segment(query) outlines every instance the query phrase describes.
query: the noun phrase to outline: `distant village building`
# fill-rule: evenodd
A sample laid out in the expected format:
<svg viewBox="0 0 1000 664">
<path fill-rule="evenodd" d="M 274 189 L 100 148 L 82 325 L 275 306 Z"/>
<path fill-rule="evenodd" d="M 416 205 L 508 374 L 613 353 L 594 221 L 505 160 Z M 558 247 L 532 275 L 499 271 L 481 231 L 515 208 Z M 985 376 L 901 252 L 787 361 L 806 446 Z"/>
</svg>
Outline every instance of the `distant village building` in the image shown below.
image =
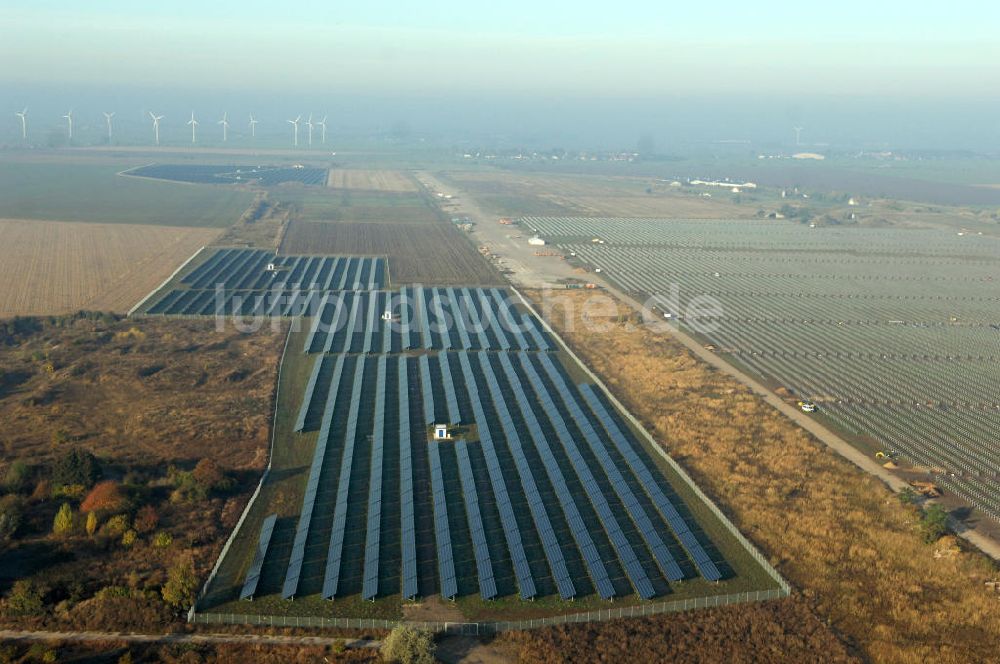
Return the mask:
<svg viewBox="0 0 1000 664">
<path fill-rule="evenodd" d="M 545 240 L 537 236 L 534 236 L 528 239 L 528 244 L 535 246 L 543 246 L 547 243 Z"/>
</svg>

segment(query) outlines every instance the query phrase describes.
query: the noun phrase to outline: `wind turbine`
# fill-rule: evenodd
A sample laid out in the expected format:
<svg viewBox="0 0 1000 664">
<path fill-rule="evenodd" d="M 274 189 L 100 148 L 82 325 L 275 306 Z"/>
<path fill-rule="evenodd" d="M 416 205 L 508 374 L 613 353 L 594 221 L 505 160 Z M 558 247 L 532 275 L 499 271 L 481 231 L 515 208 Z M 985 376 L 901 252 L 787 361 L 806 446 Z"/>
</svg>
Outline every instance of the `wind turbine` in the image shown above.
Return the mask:
<svg viewBox="0 0 1000 664">
<path fill-rule="evenodd" d="M 152 120 L 153 124 L 155 143 L 158 147 L 160 143 L 159 132 L 159 122 L 166 116 L 160 115 L 161 116 L 154 115 L 150 110 L 149 115 Z"/>
<path fill-rule="evenodd" d="M 26 129 L 26 118 L 28 110 L 26 106 L 21 112 L 16 112 L 16 115 L 20 118 L 22 126 L 22 138 L 25 142 L 27 138 Z"/>
<path fill-rule="evenodd" d="M 108 139 L 110 145 L 112 138 L 112 119 L 116 112 L 104 112 L 103 115 L 105 116 L 107 125 Z"/>
<path fill-rule="evenodd" d="M 251 137 L 255 139 L 255 129 L 258 122 L 254 117 L 251 112 L 250 117 L 249 126 L 251 130 Z"/>
<path fill-rule="evenodd" d="M 308 144 L 311 148 L 312 143 L 313 133 L 313 126 L 314 126 L 312 113 L 310 113 L 306 124 L 308 129 Z"/>
<path fill-rule="evenodd" d="M 316 123 L 321 127 L 321 141 L 325 146 L 326 140 L 326 131 L 327 127 L 326 123 L 327 117 L 326 115 L 322 120 Z"/>
<path fill-rule="evenodd" d="M 192 144 L 196 144 L 196 128 L 199 123 L 195 118 L 195 114 L 192 110 L 191 119 L 186 123 L 191 126 L 192 134 Z"/>
<path fill-rule="evenodd" d="M 796 126 L 792 129 L 794 129 L 796 137 L 796 146 L 801 146 L 801 141 L 800 139 L 803 128 L 800 126 Z"/>
<path fill-rule="evenodd" d="M 70 109 L 67 114 L 61 117 L 68 120 L 68 141 L 71 142 L 73 137 L 73 126 L 72 109 Z"/>
<path fill-rule="evenodd" d="M 223 142 L 227 142 L 229 122 L 228 121 L 228 112 L 224 112 L 224 118 L 217 123 L 223 127 Z"/>
<path fill-rule="evenodd" d="M 294 129 L 293 140 L 293 144 L 296 148 L 298 145 L 298 131 L 299 123 L 301 119 L 301 115 L 298 115 L 295 120 L 288 120 L 288 123 L 292 124 Z"/>
</svg>

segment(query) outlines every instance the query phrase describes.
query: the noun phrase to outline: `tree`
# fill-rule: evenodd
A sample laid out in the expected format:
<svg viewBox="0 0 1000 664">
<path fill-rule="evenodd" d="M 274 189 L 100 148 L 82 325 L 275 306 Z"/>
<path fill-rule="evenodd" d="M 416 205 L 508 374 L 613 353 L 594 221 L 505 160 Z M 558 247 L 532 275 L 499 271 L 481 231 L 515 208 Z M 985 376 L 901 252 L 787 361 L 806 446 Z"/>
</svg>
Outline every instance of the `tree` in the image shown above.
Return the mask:
<svg viewBox="0 0 1000 664">
<path fill-rule="evenodd" d="M 29 465 L 20 460 L 15 460 L 8 468 L 5 474 L 3 483 L 6 489 L 11 492 L 21 492 L 27 489 L 30 483 L 31 470 Z"/>
<path fill-rule="evenodd" d="M 402 664 L 432 664 L 436 661 L 434 656 L 435 648 L 432 634 L 428 632 L 414 629 L 403 624 L 394 628 L 383 642 L 380 652 L 384 661 Z"/>
<path fill-rule="evenodd" d="M 924 512 L 921 521 L 921 530 L 925 542 L 930 543 L 937 542 L 947 531 L 948 512 L 940 505 L 935 503 L 929 506 Z"/>
<path fill-rule="evenodd" d="M 12 589 L 5 603 L 5 611 L 8 615 L 17 616 L 26 616 L 37 615 L 43 612 L 44 606 L 41 592 L 30 580 L 22 579 L 14 582 Z"/>
<path fill-rule="evenodd" d="M 55 484 L 62 485 L 81 485 L 85 487 L 91 487 L 99 477 L 101 472 L 99 463 L 94 455 L 86 451 L 74 448 L 67 451 L 56 460 L 52 470 L 52 479 Z"/>
<path fill-rule="evenodd" d="M 227 478 L 222 470 L 216 462 L 210 458 L 204 458 L 197 463 L 192 473 L 193 479 L 208 491 L 213 490 L 223 484 Z"/>
<path fill-rule="evenodd" d="M 189 553 L 180 557 L 168 571 L 168 578 L 161 591 L 164 601 L 175 608 L 186 609 L 193 605 L 196 598 L 197 588 L 197 579 L 193 559 Z"/>
<path fill-rule="evenodd" d="M 118 482 L 108 480 L 97 483 L 84 499 L 80 507 L 80 511 L 86 513 L 96 512 L 105 513 L 118 513 L 128 509 L 128 499 Z"/>
<path fill-rule="evenodd" d="M 86 531 L 88 536 L 93 536 L 97 530 L 98 522 L 97 513 L 92 511 L 88 513 L 86 523 Z"/>
<path fill-rule="evenodd" d="M 74 515 L 69 503 L 63 503 L 56 515 L 53 524 L 53 533 L 57 535 L 65 535 L 72 532 L 74 525 Z"/>
<path fill-rule="evenodd" d="M 0 499 L 0 543 L 10 541 L 15 537 L 20 526 L 23 520 L 23 500 L 19 497 L 15 495 L 8 495 Z"/>
</svg>

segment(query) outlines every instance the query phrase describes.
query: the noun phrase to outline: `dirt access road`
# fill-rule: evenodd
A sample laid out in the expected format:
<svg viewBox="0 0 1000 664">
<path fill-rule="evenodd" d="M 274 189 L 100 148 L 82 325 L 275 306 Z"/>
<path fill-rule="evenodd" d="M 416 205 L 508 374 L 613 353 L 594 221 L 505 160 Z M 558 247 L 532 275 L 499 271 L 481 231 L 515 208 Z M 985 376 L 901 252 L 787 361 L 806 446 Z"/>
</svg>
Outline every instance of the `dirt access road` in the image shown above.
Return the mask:
<svg viewBox="0 0 1000 664">
<path fill-rule="evenodd" d="M 499 225 L 494 215 L 486 215 L 469 194 L 442 183 L 430 173 L 421 172 L 416 174 L 418 180 L 432 191 L 448 192 L 455 195 L 453 210 L 456 214 L 467 216 L 476 223 L 473 234 L 480 244 L 487 244 L 494 253 L 502 256 L 502 265 L 513 272 L 507 276 L 515 286 L 536 289 L 557 288 L 568 279 L 581 279 L 565 261 L 550 257 L 535 257 L 526 237 L 515 239 L 506 236 L 521 234 L 517 227 Z M 770 405 L 862 470 L 878 478 L 896 493 L 910 487 L 906 481 L 885 468 L 818 421 L 781 398 L 759 381 L 731 364 L 674 325 L 650 316 L 644 316 L 651 329 L 659 333 L 671 335 L 701 360 L 743 383 Z M 1000 542 L 962 522 L 952 519 L 950 525 L 954 532 L 996 560 L 1000 560 Z M 642 303 L 593 273 L 587 273 L 586 280 L 596 283 L 643 314 L 647 313 Z"/>
<path fill-rule="evenodd" d="M 184 643 L 197 644 L 230 643 L 273 645 L 326 646 L 342 644 L 347 648 L 379 648 L 381 641 L 313 636 L 290 636 L 259 634 L 203 634 L 195 633 L 143 634 L 116 632 L 81 631 L 77 632 L 0 630 L 0 641 L 111 642 L 146 643 Z"/>
</svg>

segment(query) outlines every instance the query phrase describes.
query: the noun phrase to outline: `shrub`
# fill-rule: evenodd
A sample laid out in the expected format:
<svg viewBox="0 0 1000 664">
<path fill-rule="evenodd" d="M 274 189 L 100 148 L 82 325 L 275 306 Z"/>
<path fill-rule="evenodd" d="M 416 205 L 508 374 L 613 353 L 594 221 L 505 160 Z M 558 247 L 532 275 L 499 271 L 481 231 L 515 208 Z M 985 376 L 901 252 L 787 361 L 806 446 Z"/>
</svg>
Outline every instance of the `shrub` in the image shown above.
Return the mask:
<svg viewBox="0 0 1000 664">
<path fill-rule="evenodd" d="M 164 601 L 175 608 L 186 609 L 193 605 L 196 598 L 197 588 L 197 579 L 193 559 L 189 553 L 180 557 L 168 571 L 168 578 L 161 591 Z"/>
<path fill-rule="evenodd" d="M 414 629 L 403 624 L 393 629 L 383 642 L 380 652 L 385 661 L 401 664 L 432 664 L 436 661 L 434 656 L 435 648 L 432 634 L 428 632 Z"/>
<path fill-rule="evenodd" d="M 5 542 L 14 539 L 23 520 L 23 500 L 19 497 L 15 495 L 8 495 L 0 499 L 0 542 Z"/>
<path fill-rule="evenodd" d="M 92 487 L 101 474 L 100 466 L 95 456 L 88 452 L 74 447 L 61 455 L 54 464 L 52 470 L 52 481 L 58 485 L 81 485 L 85 487 Z"/>
<path fill-rule="evenodd" d="M 921 519 L 921 531 L 925 542 L 930 543 L 937 542 L 947 531 L 948 512 L 940 505 L 935 503 L 931 505 L 925 510 Z"/>
<path fill-rule="evenodd" d="M 98 520 L 96 512 L 91 512 L 87 514 L 86 527 L 86 531 L 88 536 L 93 536 L 97 529 L 98 524 Z"/>
<path fill-rule="evenodd" d="M 74 515 L 69 503 L 63 503 L 56 515 L 53 524 L 53 533 L 60 536 L 70 534 L 74 526 Z"/>
<path fill-rule="evenodd" d="M 119 514 L 111 517 L 107 522 L 102 529 L 102 533 L 103 533 L 111 537 L 121 537 L 129 528 L 129 521 L 127 516 L 123 514 Z"/>
<path fill-rule="evenodd" d="M 31 616 L 41 614 L 45 610 L 41 592 L 37 586 L 29 580 L 22 579 L 14 582 L 12 589 L 5 603 L 5 614 L 12 616 Z"/>
<path fill-rule="evenodd" d="M 128 548 L 134 545 L 138 538 L 138 533 L 134 530 L 130 529 L 126 530 L 122 537 L 122 544 L 124 547 Z"/>
<path fill-rule="evenodd" d="M 161 531 L 156 534 L 153 539 L 153 545 L 157 548 L 165 548 L 169 547 L 172 543 L 172 536 L 167 532 Z"/>
<path fill-rule="evenodd" d="M 159 516 L 155 508 L 151 505 L 146 505 L 138 510 L 134 520 L 134 528 L 141 534 L 146 534 L 155 530 L 159 521 Z"/>
<path fill-rule="evenodd" d="M 124 511 L 128 509 L 128 499 L 118 482 L 107 480 L 96 484 L 83 501 L 80 507 L 81 512 L 89 513 L 93 512 L 108 513 L 115 513 Z"/>
</svg>

